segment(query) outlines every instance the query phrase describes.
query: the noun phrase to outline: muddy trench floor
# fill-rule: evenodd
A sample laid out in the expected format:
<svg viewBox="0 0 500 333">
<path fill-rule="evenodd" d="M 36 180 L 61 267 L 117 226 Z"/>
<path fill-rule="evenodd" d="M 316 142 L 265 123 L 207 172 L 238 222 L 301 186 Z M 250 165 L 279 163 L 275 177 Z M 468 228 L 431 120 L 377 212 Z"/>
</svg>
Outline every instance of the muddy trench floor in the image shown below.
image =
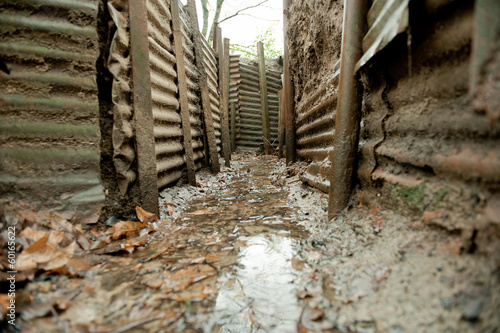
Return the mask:
<svg viewBox="0 0 500 333">
<path fill-rule="evenodd" d="M 16 299 L 16 327 L 8 324 L 9 317 L 3 311 L 5 331 L 42 332 L 403 332 L 496 332 L 499 326 L 498 258 L 482 257 L 462 253 L 460 236 L 433 229 L 393 211 L 359 205 L 332 221 L 326 222 L 327 195 L 302 185 L 295 171 L 285 168 L 283 161 L 276 158 L 249 154 L 234 156 L 231 168 L 224 168 L 217 176 L 205 171 L 198 175 L 199 187 L 182 184 L 162 191 L 160 220 L 139 209 L 135 221 L 109 220 L 107 226 L 90 225 L 74 226 L 55 212 L 24 217 L 23 230 L 17 237 L 23 248 L 19 248 Z M 8 299 L 3 285 L 0 303 L 4 308 Z M 8 277 L 4 268 L 2 283 Z"/>
</svg>

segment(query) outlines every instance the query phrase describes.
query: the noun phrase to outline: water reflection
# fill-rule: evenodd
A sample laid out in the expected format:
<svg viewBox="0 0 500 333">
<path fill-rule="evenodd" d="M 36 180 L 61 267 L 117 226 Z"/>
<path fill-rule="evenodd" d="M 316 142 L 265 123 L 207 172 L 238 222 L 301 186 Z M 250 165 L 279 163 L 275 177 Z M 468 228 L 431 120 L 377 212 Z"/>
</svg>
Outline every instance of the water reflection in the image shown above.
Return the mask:
<svg viewBox="0 0 500 333">
<path fill-rule="evenodd" d="M 234 272 L 221 278 L 222 283 L 216 302 L 215 312 L 220 326 L 220 332 L 296 332 L 296 322 L 300 315 L 300 308 L 295 295 L 296 291 L 292 282 L 296 274 L 290 263 L 293 255 L 293 239 L 272 234 L 267 236 L 240 237 L 239 240 L 245 242 L 246 246 L 241 249 L 237 267 Z"/>
</svg>

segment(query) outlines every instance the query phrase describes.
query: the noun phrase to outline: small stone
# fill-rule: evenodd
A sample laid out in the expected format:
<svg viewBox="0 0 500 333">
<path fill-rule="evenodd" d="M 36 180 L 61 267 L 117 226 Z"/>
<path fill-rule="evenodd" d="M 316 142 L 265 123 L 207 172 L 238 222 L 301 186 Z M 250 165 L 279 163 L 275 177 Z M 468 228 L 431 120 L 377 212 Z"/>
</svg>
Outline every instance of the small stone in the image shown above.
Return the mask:
<svg viewBox="0 0 500 333">
<path fill-rule="evenodd" d="M 440 301 L 441 304 L 444 309 L 448 310 L 450 309 L 452 305 L 452 301 L 450 299 L 446 298 L 441 298 Z"/>
<path fill-rule="evenodd" d="M 462 318 L 468 321 L 474 321 L 478 319 L 480 311 L 481 311 L 482 304 L 482 300 L 478 299 L 471 299 L 465 301 L 462 308 Z"/>
</svg>

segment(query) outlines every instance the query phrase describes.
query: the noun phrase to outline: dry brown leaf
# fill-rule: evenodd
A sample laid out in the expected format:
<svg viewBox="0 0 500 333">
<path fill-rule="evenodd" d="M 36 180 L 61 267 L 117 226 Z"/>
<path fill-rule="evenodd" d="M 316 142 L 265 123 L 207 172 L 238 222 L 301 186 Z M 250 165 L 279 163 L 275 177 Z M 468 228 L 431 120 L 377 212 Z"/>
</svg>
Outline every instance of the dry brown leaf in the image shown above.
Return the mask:
<svg viewBox="0 0 500 333">
<path fill-rule="evenodd" d="M 16 263 L 16 270 L 21 271 L 36 269 L 38 264 L 48 263 L 55 256 L 58 246 L 64 237 L 64 231 L 53 231 L 47 234 L 22 252 L 18 257 Z"/>
<path fill-rule="evenodd" d="M 145 210 L 138 206 L 136 206 L 136 213 L 139 220 L 143 223 L 149 223 L 154 221 L 158 219 L 157 218 L 155 214 L 145 211 Z"/>
<path fill-rule="evenodd" d="M 19 233 L 19 236 L 23 236 L 28 242 L 30 244 L 31 244 L 39 240 L 49 233 L 48 232 L 40 230 L 34 230 L 29 227 L 27 227 Z"/>
<path fill-rule="evenodd" d="M 208 265 L 197 265 L 195 266 L 189 266 L 183 269 L 173 272 L 166 274 L 164 286 L 168 289 L 183 290 L 188 287 L 194 283 L 215 275 L 217 271 L 212 267 Z"/>
<path fill-rule="evenodd" d="M 146 227 L 146 224 L 144 223 L 129 221 L 122 221 L 119 222 L 109 229 L 108 233 L 112 235 L 111 238 L 113 240 L 117 240 L 121 238 L 133 237 L 139 235 L 140 230 Z"/>
<path fill-rule="evenodd" d="M 141 283 L 153 289 L 158 289 L 162 286 L 163 282 L 163 279 L 161 278 L 156 274 L 147 274 L 149 275 L 145 275 L 141 281 Z"/>
<path fill-rule="evenodd" d="M 134 252 L 136 248 L 146 245 L 147 242 L 146 237 L 143 237 L 139 239 L 133 239 L 125 243 L 121 244 L 121 248 L 129 253 L 130 253 Z"/>
<path fill-rule="evenodd" d="M 173 216 L 175 212 L 171 205 L 167 205 L 166 207 L 168 208 L 169 216 Z"/>
<path fill-rule="evenodd" d="M 218 255 L 211 253 L 209 253 L 206 257 L 206 262 L 210 264 L 217 263 L 215 262 L 220 262 L 222 260 Z"/>
<path fill-rule="evenodd" d="M 4 318 L 7 313 L 7 307 L 9 307 L 11 303 L 11 299 L 15 299 L 15 294 L 13 298 L 9 297 L 9 295 L 7 294 L 0 294 L 0 315 Z"/>
<path fill-rule="evenodd" d="M 41 268 L 48 271 L 60 268 L 66 265 L 73 255 L 75 250 L 75 242 L 72 242 L 71 244 L 57 252 L 52 257 L 49 262 L 41 264 L 38 266 Z"/>
<path fill-rule="evenodd" d="M 195 211 L 191 213 L 189 213 L 187 214 L 194 215 L 211 215 L 220 213 L 220 210 L 214 210 L 214 208 L 210 207 L 207 208 Z"/>
</svg>

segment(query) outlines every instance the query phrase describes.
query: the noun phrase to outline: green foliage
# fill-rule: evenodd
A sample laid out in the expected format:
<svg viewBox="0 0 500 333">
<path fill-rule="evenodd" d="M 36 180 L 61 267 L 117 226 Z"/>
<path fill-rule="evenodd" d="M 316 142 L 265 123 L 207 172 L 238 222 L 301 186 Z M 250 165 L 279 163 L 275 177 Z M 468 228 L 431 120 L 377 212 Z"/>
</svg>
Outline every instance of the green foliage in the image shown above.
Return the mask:
<svg viewBox="0 0 500 333">
<path fill-rule="evenodd" d="M 259 33 L 252 44 L 253 45 L 249 45 L 231 44 L 231 54 L 237 53 L 241 54 L 243 58 L 254 59 L 258 58 L 257 51 L 257 44 L 260 40 L 263 43 L 265 55 L 266 58 L 277 58 L 283 55 L 282 49 L 277 45 L 276 38 L 273 36 L 277 22 L 266 29 L 260 29 Z"/>
<path fill-rule="evenodd" d="M 424 209 L 425 189 L 425 184 L 422 184 L 416 187 L 407 187 L 398 185 L 393 191 L 392 196 L 393 196 L 393 200 L 397 201 L 401 201 L 406 206 L 413 209 L 417 209 L 421 211 L 425 210 Z"/>
</svg>

